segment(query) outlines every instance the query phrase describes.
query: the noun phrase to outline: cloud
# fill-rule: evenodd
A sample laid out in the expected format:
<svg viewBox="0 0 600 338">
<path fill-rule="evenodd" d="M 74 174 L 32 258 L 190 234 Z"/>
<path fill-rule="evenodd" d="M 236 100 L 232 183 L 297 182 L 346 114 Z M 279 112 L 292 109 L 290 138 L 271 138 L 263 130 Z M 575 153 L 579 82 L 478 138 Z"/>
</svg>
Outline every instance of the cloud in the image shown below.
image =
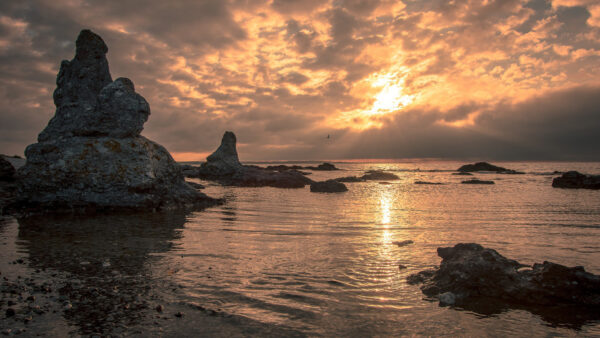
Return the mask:
<svg viewBox="0 0 600 338">
<path fill-rule="evenodd" d="M 333 0 L 329 1 L 249 0 L 103 1 L 38 0 L 25 2 L 7 1 L 0 3 L 0 100 L 0 152 L 19 153 L 33 141 L 53 114 L 52 94 L 60 61 L 73 57 L 75 38 L 81 28 L 90 28 L 101 35 L 109 47 L 108 59 L 113 77 L 128 76 L 151 105 L 152 114 L 142 133 L 166 146 L 173 154 L 204 154 L 215 149 L 224 130 L 237 132 L 242 159 L 286 159 L 384 157 L 486 157 L 508 159 L 598 159 L 593 150 L 599 144 L 592 136 L 598 128 L 598 91 L 600 72 L 600 6 L 589 0 L 491 0 L 486 2 Z M 382 112 L 372 107 L 377 104 L 389 108 Z"/>
</svg>

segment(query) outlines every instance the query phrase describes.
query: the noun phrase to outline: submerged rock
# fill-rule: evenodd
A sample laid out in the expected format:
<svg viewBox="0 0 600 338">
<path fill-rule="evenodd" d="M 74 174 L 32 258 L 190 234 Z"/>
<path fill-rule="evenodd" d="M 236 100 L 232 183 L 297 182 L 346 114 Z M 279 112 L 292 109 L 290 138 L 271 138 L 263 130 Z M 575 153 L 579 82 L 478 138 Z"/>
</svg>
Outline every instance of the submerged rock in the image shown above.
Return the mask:
<svg viewBox="0 0 600 338">
<path fill-rule="evenodd" d="M 354 183 L 355 182 L 365 182 L 366 180 L 361 177 L 352 176 L 348 176 L 346 177 L 342 177 L 334 179 L 335 181 L 340 182 Z"/>
<path fill-rule="evenodd" d="M 414 184 L 421 185 L 443 185 L 444 183 L 435 182 L 421 181 L 415 181 Z"/>
<path fill-rule="evenodd" d="M 600 276 L 589 273 L 581 266 L 569 267 L 546 261 L 541 264 L 536 263 L 529 269 L 519 269 L 527 266 L 506 258 L 493 249 L 485 248 L 475 243 L 460 243 L 452 247 L 438 248 L 437 253 L 443 259 L 438 269 L 421 271 L 406 278 L 409 284 L 422 284 L 421 289 L 424 294 L 431 297 L 438 297 L 441 303 L 449 305 L 455 304 L 460 305 L 478 301 L 482 298 L 492 298 L 519 305 L 572 305 L 592 307 L 600 311 Z"/>
<path fill-rule="evenodd" d="M 583 189 L 600 189 L 600 175 L 585 175 L 580 173 L 576 171 L 570 171 L 565 173 L 560 177 L 554 178 L 552 182 L 552 186 L 558 188 Z"/>
<path fill-rule="evenodd" d="M 481 184 L 486 185 L 495 184 L 495 182 L 493 181 L 483 180 L 473 179 L 472 179 L 470 180 L 463 181 L 460 183 L 465 184 Z"/>
<path fill-rule="evenodd" d="M 501 173 L 506 174 L 524 174 L 523 172 L 519 172 L 514 170 L 508 169 L 502 167 L 496 166 L 486 162 L 478 162 L 474 164 L 469 164 L 461 166 L 458 170 L 460 172 L 474 172 L 485 171 Z"/>
<path fill-rule="evenodd" d="M 328 181 L 318 182 L 313 182 L 310 186 L 310 192 L 314 192 L 335 193 L 348 191 L 347 187 L 342 183 L 335 180 L 326 180 Z"/>
<path fill-rule="evenodd" d="M 180 168 L 165 148 L 139 135 L 150 113 L 149 105 L 143 97 L 135 92 L 133 82 L 125 78 L 111 79 L 105 54 L 109 51 L 100 37 L 89 30 L 82 30 L 77 39 L 74 60 L 62 62 L 54 95 L 56 113 L 38 137 L 38 142 L 27 147 L 26 151 L 27 163 L 16 172 L 19 180 L 17 208 L 44 212 L 69 211 L 76 209 L 132 209 L 149 210 L 188 206 L 206 206 L 219 202 L 195 190 L 185 182 Z"/>
<path fill-rule="evenodd" d="M 233 132 L 227 131 L 224 135 L 220 146 L 214 153 L 207 157 L 207 162 L 203 163 L 200 167 L 195 167 L 186 165 L 184 168 L 186 176 L 216 181 L 223 185 L 231 186 L 254 187 L 263 187 L 267 186 L 281 188 L 301 188 L 313 182 L 301 173 L 295 170 L 277 171 L 269 170 L 255 166 L 246 165 L 242 165 L 239 161 L 236 148 L 236 138 Z"/>
</svg>

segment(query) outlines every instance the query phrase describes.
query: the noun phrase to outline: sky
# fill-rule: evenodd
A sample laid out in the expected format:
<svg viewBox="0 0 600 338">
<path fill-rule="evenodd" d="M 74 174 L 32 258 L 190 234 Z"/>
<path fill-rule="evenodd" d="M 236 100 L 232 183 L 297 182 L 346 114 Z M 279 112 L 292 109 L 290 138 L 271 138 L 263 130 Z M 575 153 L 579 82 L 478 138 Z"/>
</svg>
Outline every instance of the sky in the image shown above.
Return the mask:
<svg viewBox="0 0 600 338">
<path fill-rule="evenodd" d="M 413 158 L 504 160 L 600 160 L 600 3 L 596 0 L 471 1 L 305 0 L 121 0 L 10 0 L 0 2 L 0 153 L 22 155 L 55 113 L 52 96 L 61 60 L 74 58 L 74 42 L 80 30 L 88 27 L 104 39 L 109 49 L 107 56 L 113 78 L 129 77 L 151 106 L 151 114 L 142 134 L 166 147 L 177 161 L 202 160 L 217 148 L 226 129 L 236 133 L 241 160 L 311 160 Z"/>
</svg>

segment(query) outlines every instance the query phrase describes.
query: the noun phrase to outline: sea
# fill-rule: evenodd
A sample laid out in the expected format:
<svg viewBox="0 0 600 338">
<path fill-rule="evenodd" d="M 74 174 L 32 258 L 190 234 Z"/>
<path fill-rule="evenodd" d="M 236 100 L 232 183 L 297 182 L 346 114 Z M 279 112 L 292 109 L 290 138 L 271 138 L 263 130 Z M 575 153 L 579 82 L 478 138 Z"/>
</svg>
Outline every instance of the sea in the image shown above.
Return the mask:
<svg viewBox="0 0 600 338">
<path fill-rule="evenodd" d="M 96 323 L 86 331 L 91 316 L 57 312 L 47 332 L 77 334 L 108 330 L 108 324 L 135 328 L 141 336 L 325 336 L 348 337 L 415 336 L 600 336 L 600 315 L 489 303 L 470 308 L 440 306 L 435 299 L 428 299 L 417 286 L 406 283 L 408 275 L 440 265 L 437 248 L 472 242 L 497 250 L 500 254 L 525 264 L 548 261 L 570 266 L 584 266 L 589 273 L 600 274 L 600 190 L 552 188 L 551 183 L 557 172 L 573 170 L 589 174 L 600 174 L 600 162 L 493 162 L 525 174 L 474 173 L 473 177 L 453 175 L 464 162 L 431 160 L 357 160 L 332 162 L 340 171 L 310 171 L 309 178 L 318 181 L 345 176 L 359 176 L 370 170 L 382 170 L 396 174 L 399 180 L 346 183 L 347 193 L 312 193 L 309 188 L 295 189 L 226 187 L 207 181 L 188 179 L 205 186 L 204 193 L 227 200 L 225 204 L 201 211 L 62 218 L 47 217 L 33 220 L 3 219 L 0 223 L 0 251 L 7 262 L 21 258 L 25 263 L 0 266 L 3 274 L 34 275 L 35 270 L 57 283 L 68 281 L 93 284 L 105 299 L 90 298 L 89 302 L 109 301 L 125 293 L 146 304 L 139 315 L 128 314 Z M 494 185 L 467 185 L 460 182 L 472 178 L 495 181 Z M 274 164 L 314 166 L 322 162 L 278 162 Z M 411 240 L 413 244 L 398 246 L 394 242 Z M 437 185 L 414 184 L 418 181 L 441 183 Z M 163 303 L 165 310 L 160 313 L 153 308 Z M 109 275 L 110 283 L 96 283 Z M 264 166 L 274 162 L 249 163 Z M 172 315 L 181 311 L 179 319 Z"/>
</svg>

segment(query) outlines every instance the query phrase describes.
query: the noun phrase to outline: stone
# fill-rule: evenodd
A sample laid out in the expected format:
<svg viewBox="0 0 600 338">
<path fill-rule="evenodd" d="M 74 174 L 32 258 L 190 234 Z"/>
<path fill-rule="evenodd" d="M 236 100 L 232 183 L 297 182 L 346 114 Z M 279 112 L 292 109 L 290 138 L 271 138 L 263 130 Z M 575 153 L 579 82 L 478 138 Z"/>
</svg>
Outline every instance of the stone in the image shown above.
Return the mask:
<svg viewBox="0 0 600 338">
<path fill-rule="evenodd" d="M 315 167 L 313 166 L 304 167 L 304 169 L 314 170 L 319 171 L 328 171 L 341 170 L 333 165 L 333 164 L 325 162 Z"/>
<path fill-rule="evenodd" d="M 185 165 L 186 176 L 215 181 L 223 185 L 229 186 L 252 187 L 263 187 L 267 186 L 281 188 L 301 188 L 313 182 L 300 172 L 293 170 L 274 171 L 256 166 L 246 165 L 242 165 L 238 158 L 236 147 L 236 137 L 234 133 L 227 131 L 223 136 L 221 144 L 215 152 L 206 158 L 208 160 L 199 167 Z"/>
<path fill-rule="evenodd" d="M 397 175 L 390 173 L 378 170 L 373 170 L 368 172 L 360 178 L 364 180 L 398 180 L 399 178 Z"/>
<path fill-rule="evenodd" d="M 524 174 L 523 172 L 519 172 L 514 170 L 508 169 L 502 167 L 496 166 L 486 162 L 478 162 L 474 164 L 469 164 L 461 166 L 458 170 L 460 172 L 475 172 L 484 171 L 501 173 L 506 174 Z"/>
<path fill-rule="evenodd" d="M 406 240 L 402 241 L 395 241 L 391 243 L 394 244 L 398 246 L 399 247 L 401 247 L 412 244 L 415 242 L 411 240 Z"/>
<path fill-rule="evenodd" d="M 0 156 L 0 181 L 12 181 L 16 172 L 16 171 L 12 164 L 7 160 Z"/>
<path fill-rule="evenodd" d="M 129 209 L 142 210 L 153 210 L 186 207 L 204 207 L 222 202 L 202 194 L 187 184 L 179 166 L 164 147 L 140 135 L 142 129 L 150 114 L 150 107 L 144 98 L 136 92 L 132 81 L 125 78 L 111 79 L 106 56 L 108 49 L 100 37 L 89 30 L 82 30 L 77 39 L 75 57 L 70 61 L 63 61 L 57 79 L 57 87 L 54 93 L 56 113 L 38 137 L 38 142 L 27 147 L 25 152 L 27 163 L 17 171 L 18 185 L 17 192 L 18 200 L 13 207 L 19 212 L 61 212 Z"/>
<path fill-rule="evenodd" d="M 414 184 L 421 185 L 443 185 L 443 183 L 436 182 L 420 181 L 415 181 Z"/>
<path fill-rule="evenodd" d="M 450 305 L 451 295 L 441 296 L 449 292 L 453 294 L 455 303 L 459 305 L 476 302 L 483 298 L 501 300 L 508 304 L 545 306 L 572 305 L 593 308 L 600 311 L 600 276 L 589 273 L 581 266 L 569 267 L 546 261 L 541 264 L 535 264 L 529 269 L 522 269 L 525 265 L 501 255 L 495 250 L 483 247 L 475 243 L 460 243 L 452 247 L 442 247 L 437 250 L 442 260 L 438 269 L 422 271 L 407 278 L 408 284 L 422 284 L 421 291 L 429 297 L 438 297 L 439 301 Z"/>
<path fill-rule="evenodd" d="M 230 131 L 226 131 L 223 136 L 221 143 L 217 150 L 207 157 L 207 161 L 201 165 L 201 170 L 207 174 L 217 176 L 229 175 L 238 171 L 243 167 L 239 160 L 236 148 L 236 137 L 234 133 Z"/>
<path fill-rule="evenodd" d="M 576 171 L 570 171 L 565 173 L 560 177 L 554 178 L 552 182 L 552 186 L 556 188 L 581 189 L 592 189 L 596 190 L 600 189 L 600 175 L 585 175 L 580 173 Z"/>
<path fill-rule="evenodd" d="M 451 292 L 446 292 L 439 295 L 439 301 L 440 305 L 454 305 L 456 301 L 456 296 Z"/>
<path fill-rule="evenodd" d="M 348 191 L 347 187 L 342 183 L 335 180 L 326 180 L 328 181 L 318 182 L 313 182 L 310 186 L 310 192 L 335 193 Z"/>
<path fill-rule="evenodd" d="M 462 181 L 461 183 L 464 184 L 477 184 L 488 185 L 495 184 L 495 182 L 494 181 L 486 180 L 471 179 L 471 180 Z"/>
<path fill-rule="evenodd" d="M 334 179 L 339 182 L 349 183 L 360 182 L 366 182 L 364 181 L 366 180 L 361 177 L 352 176 L 348 176 L 346 177 L 342 177 Z"/>
</svg>

